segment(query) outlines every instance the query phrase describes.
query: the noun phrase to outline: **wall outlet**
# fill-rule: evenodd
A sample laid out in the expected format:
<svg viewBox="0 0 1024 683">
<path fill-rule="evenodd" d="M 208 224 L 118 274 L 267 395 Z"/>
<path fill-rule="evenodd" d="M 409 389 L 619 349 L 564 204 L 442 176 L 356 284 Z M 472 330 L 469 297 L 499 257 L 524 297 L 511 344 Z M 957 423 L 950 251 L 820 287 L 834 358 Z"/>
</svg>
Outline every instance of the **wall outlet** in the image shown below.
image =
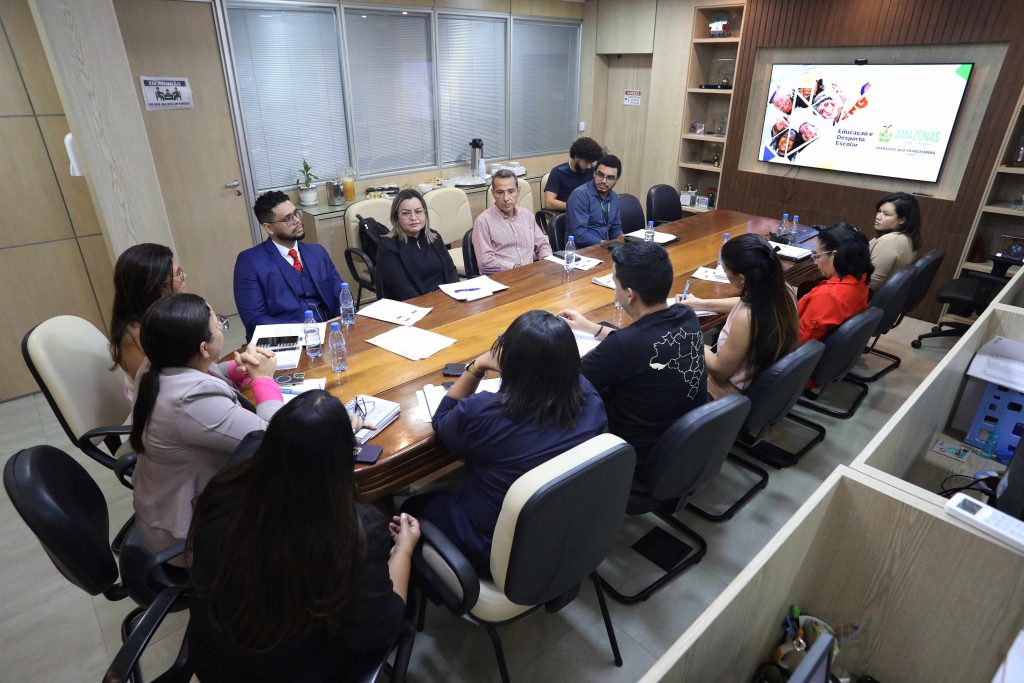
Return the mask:
<svg viewBox="0 0 1024 683">
<path fill-rule="evenodd" d="M 578 131 L 580 132 L 584 132 L 585 130 L 585 123 L 584 121 L 580 121 L 578 125 Z"/>
</svg>

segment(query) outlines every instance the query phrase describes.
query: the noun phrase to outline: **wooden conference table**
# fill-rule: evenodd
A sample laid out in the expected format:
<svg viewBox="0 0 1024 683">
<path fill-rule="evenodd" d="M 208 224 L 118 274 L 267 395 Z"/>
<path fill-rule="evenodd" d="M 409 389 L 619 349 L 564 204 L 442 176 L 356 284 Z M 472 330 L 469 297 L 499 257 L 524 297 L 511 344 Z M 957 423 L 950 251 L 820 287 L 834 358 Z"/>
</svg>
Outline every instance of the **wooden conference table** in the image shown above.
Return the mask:
<svg viewBox="0 0 1024 683">
<path fill-rule="evenodd" d="M 615 310 L 612 290 L 592 283 L 591 278 L 612 272 L 611 252 L 597 245 L 580 250 L 580 254 L 604 261 L 592 270 L 566 273 L 560 264 L 543 261 L 489 277 L 510 287 L 487 298 L 462 303 L 439 291 L 410 300 L 414 305 L 434 308 L 417 326 L 456 339 L 456 343 L 425 360 L 411 361 L 365 342 L 394 326 L 359 315 L 347 337 L 349 370 L 340 374 L 332 372 L 324 357 L 311 363 L 304 353 L 298 369 L 305 372 L 307 379 L 326 378 L 326 389 L 344 401 L 360 393 L 401 403 L 400 417 L 370 442 L 383 447 L 383 455 L 373 465 L 357 465 L 356 480 L 366 500 L 380 498 L 451 463 L 455 458 L 435 439 L 431 425 L 421 418 L 416 392 L 428 383 L 438 385 L 452 378 L 443 378 L 441 370 L 446 363 L 467 362 L 485 351 L 518 315 L 537 308 L 554 313 L 572 307 L 595 321 L 608 321 L 625 328 L 630 322 L 629 316 Z M 735 235 L 747 232 L 766 234 L 777 226 L 779 220 L 720 210 L 700 214 L 660 226 L 659 231 L 675 233 L 680 239 L 666 246 L 676 274 L 672 294 L 681 292 L 689 275 L 700 266 L 716 264 L 724 232 Z M 690 292 L 704 299 L 736 295 L 732 286 L 693 279 Z M 783 261 L 787 281 L 794 285 L 817 276 L 817 269 L 809 258 L 797 264 Z M 724 316 L 701 318 L 705 329 L 721 323 Z"/>
</svg>

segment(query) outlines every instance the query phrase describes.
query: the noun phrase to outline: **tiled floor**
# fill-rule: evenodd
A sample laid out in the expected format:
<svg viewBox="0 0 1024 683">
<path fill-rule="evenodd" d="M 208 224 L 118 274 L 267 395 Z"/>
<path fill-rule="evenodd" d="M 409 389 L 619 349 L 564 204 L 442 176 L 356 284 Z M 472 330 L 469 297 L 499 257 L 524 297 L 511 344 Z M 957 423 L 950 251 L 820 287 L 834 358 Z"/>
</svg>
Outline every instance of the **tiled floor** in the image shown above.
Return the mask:
<svg viewBox="0 0 1024 683">
<path fill-rule="evenodd" d="M 636 681 L 733 578 L 836 466 L 850 462 L 944 354 L 952 342 L 932 341 L 925 349 L 913 351 L 907 342 L 930 325 L 908 319 L 879 346 L 902 356 L 903 366 L 876 384 L 853 420 L 842 421 L 815 414 L 813 418 L 828 427 L 828 437 L 793 468 L 772 472 L 769 486 L 727 524 L 710 524 L 685 511 L 679 517 L 708 539 L 709 550 L 704 560 L 655 594 L 649 601 L 628 607 L 609 602 L 624 662 L 622 669 L 614 667 L 592 586 L 585 585 L 578 600 L 556 614 L 541 612 L 501 630 L 512 678 L 519 683 L 534 681 Z M 128 600 L 112 603 L 102 597 L 92 598 L 65 580 L 53 566 L 3 493 L 0 506 L 0 681 L 98 682 L 119 646 L 119 622 L 132 606 Z M 497 681 L 498 676 L 491 647 L 484 630 L 431 605 L 425 632 L 417 636 L 409 678 L 413 681 Z M 76 456 L 98 482 L 108 502 L 113 533 L 131 513 L 131 494 L 105 469 L 84 457 L 69 443 L 40 394 L 0 404 L 0 457 L 4 458 L 22 448 L 41 443 L 53 444 Z M 651 565 L 628 548 L 651 525 L 651 519 L 627 519 L 615 550 L 600 570 L 607 579 L 626 590 L 635 589 L 651 576 Z M 143 667 L 156 673 L 174 658 L 184 630 L 185 614 L 170 616 L 147 651 Z M 712 498 L 716 491 L 738 486 L 743 475 L 729 468 L 701 498 Z M 232 328 L 228 342 L 236 344 L 242 331 Z"/>
</svg>

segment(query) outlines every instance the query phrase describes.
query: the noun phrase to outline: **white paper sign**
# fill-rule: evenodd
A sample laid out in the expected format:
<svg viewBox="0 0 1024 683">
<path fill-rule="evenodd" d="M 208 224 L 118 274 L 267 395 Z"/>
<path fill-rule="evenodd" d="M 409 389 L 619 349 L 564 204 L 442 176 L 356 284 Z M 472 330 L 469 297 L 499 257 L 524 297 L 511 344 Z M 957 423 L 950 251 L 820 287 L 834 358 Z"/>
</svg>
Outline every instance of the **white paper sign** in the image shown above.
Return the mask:
<svg viewBox="0 0 1024 683">
<path fill-rule="evenodd" d="M 154 77 L 140 76 L 141 83 L 146 109 L 150 111 L 155 110 L 193 108 L 193 101 L 191 89 L 187 78 L 171 77 Z"/>
<path fill-rule="evenodd" d="M 626 90 L 624 93 L 624 105 L 629 106 L 641 106 L 641 90 Z"/>
</svg>

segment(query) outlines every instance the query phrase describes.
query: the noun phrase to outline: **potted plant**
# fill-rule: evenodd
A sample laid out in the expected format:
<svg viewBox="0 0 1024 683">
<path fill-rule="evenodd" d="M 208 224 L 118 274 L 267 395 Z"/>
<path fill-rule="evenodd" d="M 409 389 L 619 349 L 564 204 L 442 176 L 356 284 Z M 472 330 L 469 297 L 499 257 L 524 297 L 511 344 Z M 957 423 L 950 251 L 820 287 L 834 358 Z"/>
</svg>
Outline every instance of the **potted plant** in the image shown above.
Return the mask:
<svg viewBox="0 0 1024 683">
<path fill-rule="evenodd" d="M 304 158 L 300 177 L 297 181 L 299 196 L 301 205 L 312 206 L 318 204 L 316 187 L 312 184 L 314 180 L 319 180 L 318 176 L 312 173 L 311 168 L 307 161 Z"/>
</svg>

